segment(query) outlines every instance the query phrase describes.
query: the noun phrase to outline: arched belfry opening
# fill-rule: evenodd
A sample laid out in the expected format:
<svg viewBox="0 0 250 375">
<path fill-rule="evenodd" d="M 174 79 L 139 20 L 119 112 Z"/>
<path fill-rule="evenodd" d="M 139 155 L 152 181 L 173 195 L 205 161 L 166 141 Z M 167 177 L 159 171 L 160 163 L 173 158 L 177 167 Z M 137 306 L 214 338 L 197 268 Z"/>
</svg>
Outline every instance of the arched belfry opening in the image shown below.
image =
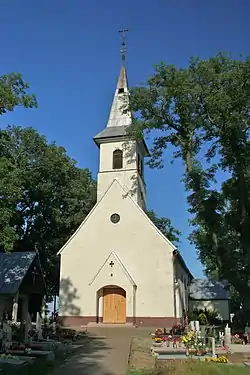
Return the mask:
<svg viewBox="0 0 250 375">
<path fill-rule="evenodd" d="M 97 291 L 97 323 L 101 322 L 108 324 L 126 324 L 126 291 L 122 288 L 116 285 L 107 285 Z"/>
<path fill-rule="evenodd" d="M 122 169 L 123 167 L 123 151 L 119 149 L 116 149 L 113 153 L 113 169 Z"/>
</svg>

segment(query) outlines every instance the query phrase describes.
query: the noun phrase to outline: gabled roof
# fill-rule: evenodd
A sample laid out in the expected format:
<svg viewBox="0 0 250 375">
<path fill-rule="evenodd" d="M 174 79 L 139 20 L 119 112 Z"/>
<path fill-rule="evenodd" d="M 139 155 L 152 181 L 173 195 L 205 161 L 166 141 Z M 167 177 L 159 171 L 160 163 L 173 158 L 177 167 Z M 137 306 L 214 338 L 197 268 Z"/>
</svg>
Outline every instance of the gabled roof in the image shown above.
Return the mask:
<svg viewBox="0 0 250 375">
<path fill-rule="evenodd" d="M 129 126 L 118 126 L 110 127 L 112 126 L 108 127 L 107 127 L 95 136 L 93 139 L 97 146 L 99 147 L 100 144 L 106 141 L 112 141 L 112 138 L 120 139 L 124 140 L 127 139 L 131 139 L 131 137 L 129 134 Z M 140 140 L 138 140 L 138 143 L 141 144 L 144 149 L 144 154 L 146 157 L 150 156 L 150 153 L 144 139 Z"/>
<path fill-rule="evenodd" d="M 31 266 L 37 255 L 37 252 L 13 252 L 9 254 L 5 253 L 0 253 L 0 294 L 15 294 L 18 290 L 24 278 Z"/>
<path fill-rule="evenodd" d="M 98 140 L 106 138 L 118 137 L 122 136 L 123 137 L 127 135 L 128 129 L 130 127 L 126 126 L 109 126 L 111 127 L 107 127 L 99 133 L 93 138 L 96 143 L 98 144 Z"/>
<path fill-rule="evenodd" d="M 108 192 L 111 188 L 114 183 L 118 183 L 124 192 L 124 196 L 128 197 L 133 203 L 137 209 L 141 212 L 144 217 L 150 224 L 154 229 L 165 241 L 174 251 L 176 248 L 163 234 L 153 223 L 145 212 L 130 195 L 128 190 L 126 189 L 124 185 L 123 186 L 119 180 L 120 179 L 115 178 L 110 185 L 102 197 L 95 205 L 89 213 L 85 218 L 78 228 L 58 252 L 58 255 L 62 253 L 63 251 L 74 237 L 81 229 L 87 221 L 89 218 L 97 208 Z"/>
<path fill-rule="evenodd" d="M 228 284 L 227 281 L 221 281 L 221 282 L 208 278 L 204 278 L 206 279 L 193 279 L 190 285 L 189 291 L 189 295 L 191 299 L 196 300 L 226 300 L 230 299 L 228 288 Z"/>
<path fill-rule="evenodd" d="M 92 284 L 95 280 L 101 271 L 108 262 L 114 258 L 118 263 L 126 276 L 130 282 L 133 286 L 136 286 L 136 283 L 134 279 L 124 264 L 121 259 L 118 255 L 117 252 L 114 251 L 109 254 L 109 255 L 103 263 L 92 279 L 89 283 L 89 285 L 93 285 Z"/>
</svg>

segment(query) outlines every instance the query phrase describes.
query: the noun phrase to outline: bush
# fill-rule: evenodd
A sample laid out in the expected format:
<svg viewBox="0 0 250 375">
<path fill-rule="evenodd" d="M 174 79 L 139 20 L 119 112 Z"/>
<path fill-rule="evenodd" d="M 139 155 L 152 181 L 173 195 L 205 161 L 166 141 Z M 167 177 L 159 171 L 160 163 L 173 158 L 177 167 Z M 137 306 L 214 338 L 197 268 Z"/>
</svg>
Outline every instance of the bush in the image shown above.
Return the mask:
<svg viewBox="0 0 250 375">
<path fill-rule="evenodd" d="M 192 320 L 196 321 L 198 320 L 199 321 L 201 325 L 217 325 L 221 323 L 221 321 L 218 316 L 218 312 L 216 310 L 204 309 L 194 309 L 189 315 L 189 321 L 193 321 Z"/>
</svg>

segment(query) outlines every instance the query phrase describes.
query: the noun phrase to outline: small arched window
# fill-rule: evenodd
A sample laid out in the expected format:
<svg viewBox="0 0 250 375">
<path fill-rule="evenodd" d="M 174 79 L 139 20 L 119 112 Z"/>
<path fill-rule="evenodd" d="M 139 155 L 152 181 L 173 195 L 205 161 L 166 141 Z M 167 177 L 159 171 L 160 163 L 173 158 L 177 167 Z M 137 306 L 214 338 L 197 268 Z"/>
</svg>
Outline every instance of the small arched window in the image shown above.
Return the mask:
<svg viewBox="0 0 250 375">
<path fill-rule="evenodd" d="M 118 149 L 116 149 L 113 153 L 113 169 L 122 169 L 123 167 L 123 151 Z"/>
</svg>

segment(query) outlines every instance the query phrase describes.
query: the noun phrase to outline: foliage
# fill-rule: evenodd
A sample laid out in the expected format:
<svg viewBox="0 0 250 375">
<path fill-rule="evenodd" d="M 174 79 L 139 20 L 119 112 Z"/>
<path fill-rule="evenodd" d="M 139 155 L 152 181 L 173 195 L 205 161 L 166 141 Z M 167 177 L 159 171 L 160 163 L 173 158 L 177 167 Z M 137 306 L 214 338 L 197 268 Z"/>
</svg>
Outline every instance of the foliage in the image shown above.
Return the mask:
<svg viewBox="0 0 250 375">
<path fill-rule="evenodd" d="M 147 210 L 147 214 L 150 219 L 154 224 L 162 233 L 165 237 L 175 245 L 177 246 L 180 241 L 179 237 L 181 234 L 181 232 L 173 227 L 170 219 L 163 217 L 159 218 L 155 213 L 153 210 L 149 210 L 148 212 Z"/>
<path fill-rule="evenodd" d="M 162 63 L 155 68 L 155 72 L 148 80 L 146 86 L 134 88 L 131 92 L 131 109 L 136 113 L 131 132 L 138 137 L 142 137 L 144 131 L 148 132 L 157 131 L 151 154 L 150 167 L 163 167 L 164 150 L 171 146 L 174 150 L 173 159 L 180 158 L 185 166 L 184 181 L 186 189 L 189 193 L 188 201 L 192 218 L 191 222 L 194 228 L 189 240 L 196 246 L 199 257 L 205 268 L 206 273 L 218 279 L 227 279 L 247 308 L 250 304 L 250 167 L 250 145 L 249 141 L 250 127 L 249 111 L 250 71 L 250 58 L 238 60 L 232 59 L 230 55 L 220 54 L 205 61 L 191 59 L 189 67 L 182 69 Z"/>
<path fill-rule="evenodd" d="M 68 156 L 64 148 L 58 146 L 54 143 L 48 144 L 46 138 L 40 135 L 32 128 L 22 128 L 14 126 L 9 126 L 4 130 L 0 130 L 0 190 L 1 194 L 0 217 L 0 251 L 23 251 L 27 250 L 38 251 L 49 291 L 54 294 L 58 287 L 58 276 L 59 266 L 57 252 L 74 232 L 93 206 L 96 198 L 96 185 L 91 176 L 90 170 L 78 168 L 75 161 Z"/>
<path fill-rule="evenodd" d="M 190 322 L 192 320 L 194 321 L 198 320 L 202 325 L 216 325 L 222 322 L 219 320 L 218 313 L 216 310 L 206 309 L 207 308 L 203 309 L 192 309 L 194 310 L 190 313 L 189 318 Z"/>
<path fill-rule="evenodd" d="M 34 94 L 28 95 L 27 91 L 29 88 L 29 84 L 23 80 L 22 74 L 18 73 L 11 73 L 11 74 L 0 76 L 0 115 L 1 115 L 9 111 L 13 111 L 16 106 L 21 106 L 27 108 L 37 107 L 37 102 Z"/>
</svg>

